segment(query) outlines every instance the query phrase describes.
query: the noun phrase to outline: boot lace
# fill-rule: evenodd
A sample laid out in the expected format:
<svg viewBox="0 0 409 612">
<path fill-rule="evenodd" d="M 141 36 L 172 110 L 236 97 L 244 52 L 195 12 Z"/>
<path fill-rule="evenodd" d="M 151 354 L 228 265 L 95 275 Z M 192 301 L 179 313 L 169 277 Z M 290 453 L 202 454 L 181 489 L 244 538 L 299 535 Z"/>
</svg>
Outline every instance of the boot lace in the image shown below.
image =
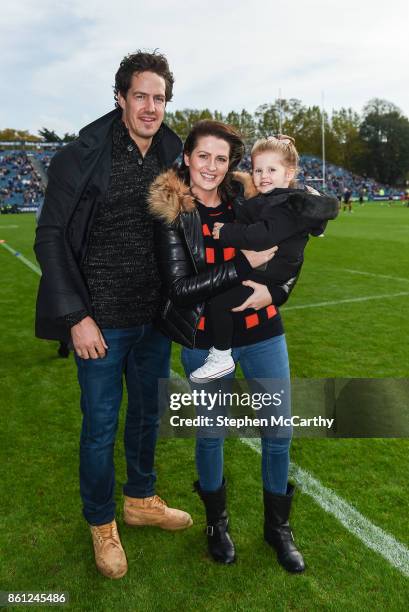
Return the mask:
<svg viewBox="0 0 409 612">
<path fill-rule="evenodd" d="M 166 502 L 157 495 L 156 495 L 151 498 L 152 501 L 151 502 L 152 506 L 163 507 L 167 507 L 167 506 Z"/>
<path fill-rule="evenodd" d="M 105 525 L 97 526 L 95 532 L 97 536 L 98 540 L 101 545 L 108 544 L 114 547 L 120 548 L 118 541 L 118 533 L 115 525 L 111 524 L 107 524 Z"/>
</svg>

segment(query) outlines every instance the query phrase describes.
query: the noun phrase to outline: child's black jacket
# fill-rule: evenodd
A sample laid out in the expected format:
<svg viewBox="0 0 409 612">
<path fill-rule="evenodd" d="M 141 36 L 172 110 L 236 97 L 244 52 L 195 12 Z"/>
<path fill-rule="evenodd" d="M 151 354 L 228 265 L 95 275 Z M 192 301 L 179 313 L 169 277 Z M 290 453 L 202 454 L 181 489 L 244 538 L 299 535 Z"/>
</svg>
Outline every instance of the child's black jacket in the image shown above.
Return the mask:
<svg viewBox="0 0 409 612">
<path fill-rule="evenodd" d="M 328 220 L 336 218 L 339 210 L 339 203 L 337 198 L 324 195 L 313 195 L 304 190 L 290 188 L 286 189 L 278 188 L 267 194 L 260 194 L 250 199 L 246 200 L 239 198 L 238 203 L 234 206 L 237 222 L 224 225 L 220 232 L 220 241 L 225 246 L 231 246 L 236 248 L 260 251 L 278 245 L 279 249 L 274 258 L 269 262 L 265 271 L 269 277 L 281 282 L 298 273 L 304 260 L 304 250 L 310 235 L 319 236 L 324 232 Z M 262 270 L 255 270 L 251 279 L 261 281 L 264 275 Z"/>
</svg>

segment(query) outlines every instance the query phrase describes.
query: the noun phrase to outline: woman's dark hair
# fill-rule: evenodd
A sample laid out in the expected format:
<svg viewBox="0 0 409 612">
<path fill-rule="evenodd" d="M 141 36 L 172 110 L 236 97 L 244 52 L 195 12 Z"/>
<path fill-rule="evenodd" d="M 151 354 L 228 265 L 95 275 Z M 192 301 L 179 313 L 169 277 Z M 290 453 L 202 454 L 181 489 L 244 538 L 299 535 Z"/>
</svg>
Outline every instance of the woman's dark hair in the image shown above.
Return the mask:
<svg viewBox="0 0 409 612">
<path fill-rule="evenodd" d="M 187 137 L 184 146 L 183 153 L 190 156 L 197 145 L 198 140 L 202 137 L 211 136 L 218 138 L 227 142 L 230 149 L 228 170 L 224 179 L 219 187 L 219 194 L 224 202 L 234 197 L 234 190 L 232 186 L 232 172 L 239 164 L 245 152 L 245 146 L 238 131 L 231 126 L 221 122 L 213 120 L 200 120 L 192 128 Z M 189 169 L 182 160 L 179 170 L 179 175 L 188 185 L 190 182 Z"/>
<path fill-rule="evenodd" d="M 124 57 L 115 76 L 114 94 L 114 98 L 116 102 L 116 107 L 118 107 L 118 94 L 120 93 L 125 98 L 130 87 L 133 74 L 147 71 L 155 73 L 165 80 L 165 96 L 167 102 L 171 100 L 172 96 L 174 80 L 173 74 L 170 70 L 166 57 L 155 50 L 151 53 L 145 52 L 138 50 L 137 52 L 128 55 Z"/>
</svg>

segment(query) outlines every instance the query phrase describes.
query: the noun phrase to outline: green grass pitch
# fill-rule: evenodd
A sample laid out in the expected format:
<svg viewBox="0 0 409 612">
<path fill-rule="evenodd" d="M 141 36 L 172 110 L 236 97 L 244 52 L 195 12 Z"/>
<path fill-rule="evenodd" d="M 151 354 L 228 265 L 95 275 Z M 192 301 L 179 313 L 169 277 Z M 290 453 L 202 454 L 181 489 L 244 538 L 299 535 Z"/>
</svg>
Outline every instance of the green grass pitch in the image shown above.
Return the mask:
<svg viewBox="0 0 409 612">
<path fill-rule="evenodd" d="M 81 515 L 78 487 L 78 443 L 80 427 L 79 393 L 73 359 L 63 360 L 56 357 L 56 344 L 33 338 L 33 315 L 38 276 L 0 246 L 1 296 L 0 336 L 1 340 L 0 393 L 2 424 L 0 431 L 1 503 L 0 522 L 0 591 L 64 591 L 70 593 L 69 609 L 98 611 L 203 610 L 359 610 L 401 610 L 409 608 L 409 579 L 364 544 L 300 490 L 296 496 L 291 524 L 297 541 L 306 558 L 306 574 L 294 577 L 282 571 L 262 537 L 262 503 L 259 455 L 235 438 L 226 442 L 226 475 L 229 485 L 229 508 L 238 557 L 236 565 L 227 568 L 211 562 L 206 555 L 203 509 L 191 486 L 195 476 L 192 440 L 159 440 L 157 453 L 158 493 L 167 501 L 191 512 L 195 524 L 189 531 L 171 534 L 150 528 L 133 529 L 122 524 L 121 485 L 126 477 L 122 440 L 124 409 L 116 447 L 118 524 L 130 566 L 126 578 L 112 582 L 99 575 L 94 566 L 90 536 Z M 409 209 L 400 204 L 371 203 L 361 207 L 354 205 L 354 214 L 344 213 L 328 227 L 325 237 L 310 240 L 302 276 L 287 306 L 282 309 L 293 376 L 305 378 L 336 377 L 409 378 Z M 292 443 L 292 460 L 356 508 L 363 516 L 409 547 L 408 515 L 409 444 L 407 439 L 296 439 Z M 0 237 L 34 263 L 32 248 L 35 224 L 32 214 L 0 216 Z M 172 368 L 180 373 L 179 348 L 174 346 Z"/>
</svg>

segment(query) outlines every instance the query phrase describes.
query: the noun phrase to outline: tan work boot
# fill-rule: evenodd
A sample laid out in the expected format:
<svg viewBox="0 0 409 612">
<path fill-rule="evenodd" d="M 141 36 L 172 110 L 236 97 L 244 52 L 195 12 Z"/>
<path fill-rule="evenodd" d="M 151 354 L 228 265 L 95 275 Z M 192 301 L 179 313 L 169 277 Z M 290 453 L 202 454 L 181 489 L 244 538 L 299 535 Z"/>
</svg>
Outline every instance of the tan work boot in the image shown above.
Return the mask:
<svg viewBox="0 0 409 612">
<path fill-rule="evenodd" d="M 124 509 L 124 519 L 125 523 L 131 526 L 157 526 L 167 530 L 177 530 L 190 527 L 193 523 L 190 515 L 186 512 L 177 509 L 169 508 L 167 505 L 159 496 L 155 495 L 147 498 L 134 498 L 125 496 Z"/>
<path fill-rule="evenodd" d="M 114 519 L 112 522 L 97 526 L 90 525 L 94 548 L 96 565 L 99 571 L 105 576 L 113 579 L 117 579 L 122 577 L 126 574 L 128 569 L 126 557 L 118 534 L 116 522 Z"/>
</svg>

